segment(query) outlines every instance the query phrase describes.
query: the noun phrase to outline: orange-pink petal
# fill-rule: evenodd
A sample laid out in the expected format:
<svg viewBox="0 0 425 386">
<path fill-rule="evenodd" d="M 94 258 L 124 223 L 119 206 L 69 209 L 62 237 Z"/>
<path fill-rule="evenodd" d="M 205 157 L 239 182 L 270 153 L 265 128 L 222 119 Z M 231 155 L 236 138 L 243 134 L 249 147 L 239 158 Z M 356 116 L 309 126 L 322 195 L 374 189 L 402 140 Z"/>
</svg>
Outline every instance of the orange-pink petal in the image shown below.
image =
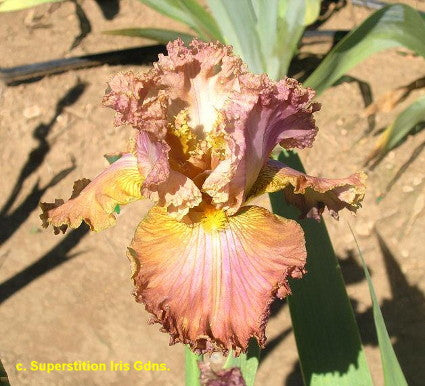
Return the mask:
<svg viewBox="0 0 425 386">
<path fill-rule="evenodd" d="M 61 231 L 64 233 L 68 227 L 73 228 L 77 228 L 84 221 L 88 224 L 93 231 L 100 231 L 114 225 L 116 219 L 114 213 L 114 211 L 117 205 L 124 205 L 142 198 L 141 187 L 143 181 L 143 177 L 140 173 L 137 164 L 137 158 L 131 154 L 125 154 L 113 163 L 92 181 L 85 179 L 79 180 L 74 183 L 73 192 L 70 199 L 65 203 L 60 199 L 56 199 L 54 203 L 41 203 L 40 206 L 43 212 L 40 216 L 43 222 L 43 228 L 52 225 L 56 234 Z"/>
<path fill-rule="evenodd" d="M 150 199 L 159 205 L 167 208 L 168 212 L 179 218 L 183 217 L 191 208 L 199 204 L 202 199 L 201 193 L 198 188 L 192 180 L 181 173 L 171 169 L 169 164 L 168 155 L 170 148 L 165 141 L 152 139 L 150 133 L 140 131 L 137 138 L 136 147 L 136 151 L 139 168 L 142 174 L 146 176 L 142 186 L 142 192 L 145 197 Z"/>
<path fill-rule="evenodd" d="M 251 190 L 249 197 L 254 197 L 267 192 L 274 192 L 282 190 L 286 201 L 300 209 L 302 217 L 310 217 L 320 221 L 320 216 L 326 207 L 334 218 L 338 218 L 338 212 L 344 208 L 354 212 L 359 208 L 364 197 L 366 186 L 365 182 L 367 177 L 364 172 L 359 172 L 345 178 L 336 179 L 320 178 L 310 176 L 293 169 L 277 161 L 270 160 L 262 169 L 257 180 Z"/>
<path fill-rule="evenodd" d="M 296 222 L 275 216 L 263 208 L 252 206 L 243 208 L 234 216 L 228 217 L 223 211 L 212 209 L 199 216 L 192 214 L 179 221 L 168 215 L 163 208 L 154 207 L 140 224 L 137 229 L 128 254 L 132 264 L 136 300 L 145 304 L 147 310 L 154 315 L 153 321 L 162 324 L 163 330 L 171 334 L 171 343 L 182 342 L 190 345 L 195 352 L 204 352 L 218 349 L 225 352 L 231 348 L 237 353 L 247 350 L 248 340 L 254 336 L 262 347 L 266 339 L 264 332 L 269 313 L 270 304 L 275 296 L 284 297 L 291 292 L 286 278 L 303 276 L 306 254 L 303 230 Z"/>
</svg>

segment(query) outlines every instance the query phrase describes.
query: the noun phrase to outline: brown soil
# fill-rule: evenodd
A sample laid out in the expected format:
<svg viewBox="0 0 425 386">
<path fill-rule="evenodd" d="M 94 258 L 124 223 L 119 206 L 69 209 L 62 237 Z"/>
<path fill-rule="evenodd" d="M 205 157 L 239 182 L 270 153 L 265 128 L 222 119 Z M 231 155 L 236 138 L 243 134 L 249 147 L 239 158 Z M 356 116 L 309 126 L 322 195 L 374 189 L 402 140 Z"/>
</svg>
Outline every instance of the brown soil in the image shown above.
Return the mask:
<svg viewBox="0 0 425 386">
<path fill-rule="evenodd" d="M 126 143 L 129 131 L 112 126 L 112 112 L 101 107 L 100 101 L 107 81 L 114 73 L 124 69 L 144 70 L 135 66 L 106 66 L 67 72 L 35 82 L 0 88 L 0 127 L 2 184 L 0 184 L 2 245 L 0 250 L 1 358 L 13 385 L 181 385 L 184 381 L 183 346 L 168 347 L 168 335 L 158 332 L 158 326 L 147 324 L 148 315 L 140 304 L 134 302 L 125 251 L 136 226 L 149 206 L 147 202 L 140 202 L 122 210 L 117 226 L 100 234 L 88 234 L 83 228 L 58 237 L 40 228 L 38 201 L 69 196 L 73 181 L 83 177 L 94 177 L 105 165 L 103 154 L 121 149 Z M 396 352 L 410 384 L 420 384 L 425 377 L 424 329 L 425 315 L 423 290 L 425 267 L 423 257 L 425 186 L 425 159 L 422 150 L 425 139 L 424 130 L 391 152 L 369 175 L 369 186 L 363 208 L 356 217 L 344 214 L 339 222 L 324 216 L 341 264 L 358 321 L 373 377 L 377 385 L 383 384 L 382 372 L 373 323 L 370 298 L 347 221 L 353 226 L 368 264 Z M 95 2 L 83 1 L 82 6 L 92 25 L 92 31 L 73 51 L 68 50 L 80 31 L 73 4 L 67 2 L 57 8 L 46 5 L 32 10 L 0 15 L 1 66 L 6 67 L 84 53 L 90 53 L 151 43 L 143 40 L 102 35 L 102 30 L 136 26 L 153 26 L 179 29 L 179 24 L 162 17 L 135 1 L 122 1 L 120 12 L 111 20 L 106 20 Z M 323 107 L 318 116 L 319 135 L 313 148 L 300 154 L 310 175 L 341 177 L 360 169 L 375 140 L 371 135 L 364 135 L 369 121 L 362 116 L 364 105 L 357 83 L 344 83 L 326 91 L 319 99 Z M 270 345 L 261 364 L 257 379 L 259 385 L 296 385 L 301 383 L 294 339 L 287 306 L 283 302 L 272 317 L 267 328 Z M 397 49 L 372 56 L 349 74 L 368 83 L 375 98 L 424 76 L 424 59 L 409 55 L 403 57 Z M 28 367 L 30 362 L 69 362 L 78 360 L 96 362 L 122 361 L 165 362 L 170 370 L 165 372 L 99 372 L 45 373 L 15 370 L 18 361 Z M 367 10 L 347 7 L 334 15 L 322 28 L 351 28 L 370 14 Z M 376 115 L 376 127 L 381 128 L 390 123 L 401 110 L 425 92 L 421 89 L 414 91 L 391 112 Z M 404 1 L 424 10 L 423 1 Z M 377 200 L 390 183 L 391 188 L 381 201 Z"/>
</svg>

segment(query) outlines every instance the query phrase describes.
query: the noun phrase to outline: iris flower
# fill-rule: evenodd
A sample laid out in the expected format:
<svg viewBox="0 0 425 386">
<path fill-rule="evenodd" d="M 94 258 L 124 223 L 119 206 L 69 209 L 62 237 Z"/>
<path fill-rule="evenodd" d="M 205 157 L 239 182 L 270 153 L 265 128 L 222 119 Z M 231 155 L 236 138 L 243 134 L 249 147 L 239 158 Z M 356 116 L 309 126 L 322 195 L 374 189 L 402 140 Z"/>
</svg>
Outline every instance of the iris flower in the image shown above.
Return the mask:
<svg viewBox="0 0 425 386">
<path fill-rule="evenodd" d="M 130 72 L 118 74 L 110 81 L 103 101 L 104 105 L 116 110 L 115 124 L 131 126 L 136 130 L 132 146 L 92 181 L 85 179 L 75 182 L 71 198 L 65 203 L 61 200 L 41 204 L 43 225 L 52 225 L 56 233 L 77 227 L 84 221 L 96 232 L 116 224 L 115 208 L 145 198 L 153 201 L 154 205 L 138 226 L 128 251 L 135 288 L 135 297 L 171 337 L 171 343 L 181 342 L 189 345 L 197 353 L 234 350 L 235 354 L 246 351 L 249 339 L 255 337 L 262 348 L 266 342 L 265 329 L 271 303 L 275 297 L 283 298 L 290 294 L 288 278 L 299 278 L 305 273 L 306 251 L 303 230 L 297 222 L 274 215 L 264 208 L 249 204 L 250 199 L 267 192 L 283 191 L 282 199 L 299 208 L 302 215 L 319 220 L 324 208 L 337 218 L 338 211 L 345 208 L 355 213 L 364 195 L 365 175 L 361 172 L 344 179 L 312 178 L 268 157 L 277 144 L 286 149 L 311 147 L 317 131 L 313 115 L 321 106 L 312 102 L 314 90 L 303 88 L 296 80 L 288 78 L 275 82 L 264 75 L 251 74 L 229 46 L 195 40 L 187 48 L 180 39 L 167 45 L 168 55 L 161 55 L 150 71 L 137 75 Z"/>
</svg>

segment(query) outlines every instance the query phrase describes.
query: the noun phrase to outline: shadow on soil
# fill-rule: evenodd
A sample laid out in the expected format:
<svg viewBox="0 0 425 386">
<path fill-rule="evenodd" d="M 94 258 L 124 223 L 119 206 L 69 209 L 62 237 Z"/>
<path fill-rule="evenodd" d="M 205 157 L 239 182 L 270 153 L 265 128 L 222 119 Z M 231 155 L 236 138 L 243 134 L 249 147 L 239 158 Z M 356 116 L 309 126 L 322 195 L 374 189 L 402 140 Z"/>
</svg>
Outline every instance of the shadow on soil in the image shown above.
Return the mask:
<svg viewBox="0 0 425 386">
<path fill-rule="evenodd" d="M 45 186 L 40 187 L 40 181 L 37 181 L 32 187 L 31 191 L 15 209 L 11 211 L 12 206 L 14 205 L 21 192 L 23 186 L 26 180 L 39 169 L 51 149 L 51 145 L 47 138 L 59 115 L 63 112 L 64 108 L 73 104 L 78 100 L 84 91 L 87 85 L 83 83 L 79 82 L 73 87 L 58 101 L 55 112 L 51 120 L 47 123 L 43 123 L 37 126 L 33 131 L 33 136 L 38 142 L 38 146 L 31 151 L 25 163 L 11 192 L 0 210 L 0 245 L 2 245 L 7 239 L 11 237 L 27 218 L 31 212 L 37 208 L 39 203 L 40 199 L 47 189 L 54 186 L 69 174 L 75 168 L 75 164 L 69 167 L 64 169 L 53 177 Z"/>
<path fill-rule="evenodd" d="M 18 198 L 27 179 L 41 167 L 47 155 L 51 149 L 51 145 L 48 140 L 48 136 L 58 117 L 63 111 L 65 107 L 72 105 L 80 98 L 87 86 L 85 83 L 77 82 L 57 103 L 54 115 L 49 122 L 38 125 L 33 131 L 33 136 L 38 142 L 38 146 L 31 151 L 21 170 L 17 180 L 8 197 L 0 210 L 0 245 L 4 244 L 19 228 L 34 210 L 38 209 L 39 201 L 46 190 L 60 182 L 64 178 L 75 168 L 74 164 L 58 173 L 45 185 L 40 187 L 40 181 L 36 182 L 29 193 L 15 209 L 11 210 Z M 85 226 L 71 232 L 51 250 L 31 265 L 4 282 L 0 284 L 0 304 L 28 284 L 51 269 L 77 255 L 69 255 L 70 250 L 75 247 L 88 231 Z"/>
<path fill-rule="evenodd" d="M 88 232 L 90 228 L 83 226 L 72 231 L 48 252 L 26 268 L 0 284 L 0 304 L 30 283 L 51 270 L 79 255 L 80 253 L 70 254 L 70 252 Z"/>
<path fill-rule="evenodd" d="M 72 50 L 81 44 L 80 43 L 88 36 L 92 30 L 92 25 L 83 8 L 78 1 L 74 0 L 70 0 L 74 3 L 76 16 L 79 22 L 80 33 L 75 37 L 73 42 L 71 45 L 70 50 Z M 120 9 L 120 5 L 119 0 L 95 0 L 101 11 L 105 19 L 112 20 L 118 14 Z"/>
<path fill-rule="evenodd" d="M 120 10 L 120 1 L 118 0 L 95 0 L 97 4 L 101 10 L 103 15 L 105 19 L 110 20 L 114 19 L 118 14 Z"/>
</svg>

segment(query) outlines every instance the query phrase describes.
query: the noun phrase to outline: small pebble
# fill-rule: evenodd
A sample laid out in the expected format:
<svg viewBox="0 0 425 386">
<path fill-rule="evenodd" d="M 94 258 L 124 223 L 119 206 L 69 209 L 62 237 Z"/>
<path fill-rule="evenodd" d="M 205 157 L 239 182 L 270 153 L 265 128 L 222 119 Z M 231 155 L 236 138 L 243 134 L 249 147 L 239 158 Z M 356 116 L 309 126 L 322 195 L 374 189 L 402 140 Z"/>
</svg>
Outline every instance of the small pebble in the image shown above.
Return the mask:
<svg viewBox="0 0 425 386">
<path fill-rule="evenodd" d="M 360 222 L 355 226 L 355 230 L 358 235 L 364 237 L 369 236 L 371 235 L 374 224 L 373 220 L 368 222 Z"/>
<path fill-rule="evenodd" d="M 414 188 L 412 186 L 406 185 L 402 187 L 402 191 L 405 193 L 409 193 L 414 191 Z"/>
<path fill-rule="evenodd" d="M 423 176 L 417 176 L 413 178 L 413 182 L 412 180 L 414 186 L 417 186 L 421 184 L 423 179 Z"/>
<path fill-rule="evenodd" d="M 30 119 L 35 118 L 41 115 L 41 111 L 39 107 L 40 106 L 34 105 L 24 109 L 23 114 L 26 119 Z"/>
<path fill-rule="evenodd" d="M 69 115 L 67 113 L 63 113 L 59 115 L 58 115 L 56 119 L 56 123 L 57 122 L 63 127 L 65 127 L 69 122 Z"/>
<path fill-rule="evenodd" d="M 407 250 L 402 250 L 401 253 L 402 257 L 407 258 L 409 255 L 409 251 Z"/>
</svg>

